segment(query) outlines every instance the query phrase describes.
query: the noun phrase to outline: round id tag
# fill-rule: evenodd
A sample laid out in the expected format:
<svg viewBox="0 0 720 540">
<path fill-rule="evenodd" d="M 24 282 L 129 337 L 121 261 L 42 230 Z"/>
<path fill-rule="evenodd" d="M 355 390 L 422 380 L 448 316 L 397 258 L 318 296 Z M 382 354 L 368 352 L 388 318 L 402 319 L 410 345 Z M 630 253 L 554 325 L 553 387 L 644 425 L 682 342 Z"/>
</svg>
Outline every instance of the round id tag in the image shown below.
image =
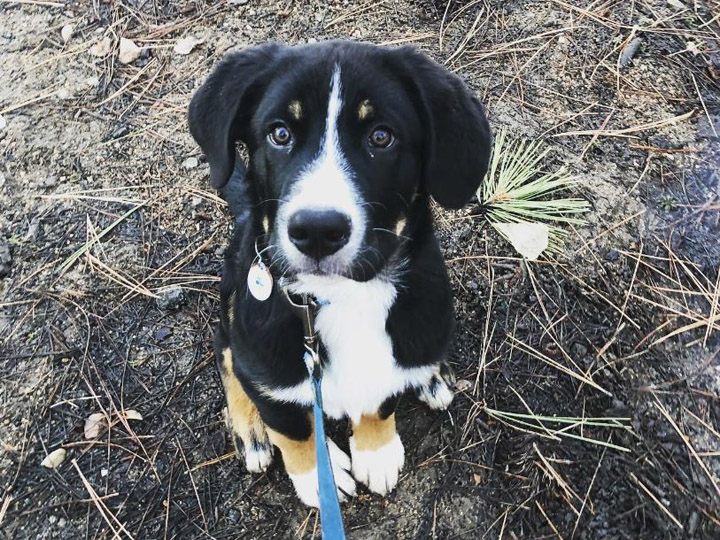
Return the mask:
<svg viewBox="0 0 720 540">
<path fill-rule="evenodd" d="M 253 297 L 259 301 L 265 301 L 270 297 L 273 287 L 273 279 L 271 274 L 267 267 L 261 262 L 252 264 L 249 270 L 247 278 L 247 285 Z"/>
</svg>

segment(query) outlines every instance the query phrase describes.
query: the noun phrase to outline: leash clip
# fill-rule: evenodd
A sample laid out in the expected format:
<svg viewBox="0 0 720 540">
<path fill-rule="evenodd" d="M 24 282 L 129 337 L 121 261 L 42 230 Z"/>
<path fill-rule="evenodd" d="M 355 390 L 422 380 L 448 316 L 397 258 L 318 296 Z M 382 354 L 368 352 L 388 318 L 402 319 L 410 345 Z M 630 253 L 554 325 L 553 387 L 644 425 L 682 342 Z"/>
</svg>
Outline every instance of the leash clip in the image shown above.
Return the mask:
<svg viewBox="0 0 720 540">
<path fill-rule="evenodd" d="M 321 304 L 306 294 L 301 294 L 299 302 L 294 299 L 287 287 L 283 287 L 282 291 L 291 307 L 300 318 L 303 325 L 303 336 L 305 352 L 303 358 L 306 367 L 310 376 L 317 380 L 321 378 L 321 366 L 319 350 L 319 339 L 315 327 L 314 320 L 316 311 Z"/>
</svg>

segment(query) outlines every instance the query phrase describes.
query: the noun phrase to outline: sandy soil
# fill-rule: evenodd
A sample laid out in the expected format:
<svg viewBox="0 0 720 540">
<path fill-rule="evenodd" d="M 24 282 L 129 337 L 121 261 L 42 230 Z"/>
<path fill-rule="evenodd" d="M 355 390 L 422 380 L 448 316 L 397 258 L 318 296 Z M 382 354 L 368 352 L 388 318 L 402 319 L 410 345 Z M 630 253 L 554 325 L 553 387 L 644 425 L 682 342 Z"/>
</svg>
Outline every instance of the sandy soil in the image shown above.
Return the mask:
<svg viewBox="0 0 720 540">
<path fill-rule="evenodd" d="M 586 226 L 571 228 L 563 254 L 535 263 L 522 262 L 473 210 L 437 213 L 438 231 L 456 291 L 458 330 L 451 361 L 460 380 L 451 411 L 433 414 L 411 398 L 402 403 L 397 419 L 409 455 L 398 490 L 384 499 L 364 493 L 343 508 L 351 539 L 701 539 L 720 538 L 720 224 L 720 93 L 720 6 L 717 1 L 587 1 L 363 2 L 160 1 L 56 2 L 0 2 L 0 270 L 0 330 L 0 539 L 318 538 L 317 515 L 298 504 L 279 464 L 260 477 L 249 474 L 235 458 L 223 425 L 221 384 L 212 363 L 211 332 L 217 313 L 217 283 L 230 226 L 227 209 L 207 185 L 207 166 L 187 132 L 184 115 L 188 99 L 225 51 L 273 39 L 289 44 L 340 37 L 392 44 L 412 43 L 463 76 L 487 104 L 492 126 L 519 137 L 544 138 L 552 148 L 546 167 L 565 166 L 579 178 L 578 194 L 594 206 Z M 145 50 L 131 65 L 117 62 L 118 38 L 132 39 Z M 111 426 L 88 440 L 83 427 L 92 413 L 102 413 Z M 47 453 L 64 447 L 67 459 L 55 470 L 40 466 Z M 173 51 L 174 44 L 189 36 L 202 41 L 186 56 Z M 178 306 L 162 307 L 169 285 L 183 292 Z M 92 56 L 90 46 L 107 38 L 107 56 Z M 567 425 L 539 417 L 578 417 Z M 506 413 L 530 414 L 523 426 Z M 65 24 L 74 27 L 66 43 L 60 33 Z M 330 427 L 344 442 L 345 424 Z M 126 419 L 128 410 L 140 412 L 142 420 Z"/>
</svg>

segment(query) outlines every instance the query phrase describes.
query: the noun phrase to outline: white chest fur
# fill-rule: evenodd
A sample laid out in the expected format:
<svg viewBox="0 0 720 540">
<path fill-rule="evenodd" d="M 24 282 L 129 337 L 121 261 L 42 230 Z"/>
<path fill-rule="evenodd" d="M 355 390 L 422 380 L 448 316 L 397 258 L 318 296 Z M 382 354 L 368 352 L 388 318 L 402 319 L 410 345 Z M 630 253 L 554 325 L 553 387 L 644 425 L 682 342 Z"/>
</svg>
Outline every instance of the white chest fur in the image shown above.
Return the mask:
<svg viewBox="0 0 720 540">
<path fill-rule="evenodd" d="M 326 305 L 320 308 L 315 321 L 317 331 L 325 347 L 329 360 L 323 373 L 322 389 L 324 410 L 329 417 L 340 418 L 347 416 L 357 422 L 363 414 L 375 413 L 387 398 L 408 388 L 428 381 L 434 371 L 432 366 L 406 369 L 397 365 L 393 353 L 392 342 L 386 330 L 387 316 L 396 296 L 396 287 L 389 281 L 379 277 L 366 282 L 359 282 L 340 277 L 302 276 L 293 287 L 294 292 L 312 294 Z M 294 387 L 277 389 L 267 389 L 266 393 L 276 400 L 312 405 L 312 392 L 308 381 Z"/>
</svg>

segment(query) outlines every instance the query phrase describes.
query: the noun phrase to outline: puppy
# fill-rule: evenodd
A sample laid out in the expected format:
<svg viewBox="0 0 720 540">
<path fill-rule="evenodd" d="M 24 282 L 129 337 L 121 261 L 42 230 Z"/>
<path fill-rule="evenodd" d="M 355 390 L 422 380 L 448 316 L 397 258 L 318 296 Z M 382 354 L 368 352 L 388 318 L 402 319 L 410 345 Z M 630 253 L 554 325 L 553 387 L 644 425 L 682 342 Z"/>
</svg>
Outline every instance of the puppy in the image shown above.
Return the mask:
<svg viewBox="0 0 720 540">
<path fill-rule="evenodd" d="M 460 208 L 472 197 L 487 170 L 492 136 L 482 106 L 460 79 L 412 48 L 389 49 L 345 40 L 295 47 L 267 44 L 226 55 L 195 95 L 189 107 L 189 129 L 208 159 L 211 185 L 222 191 L 235 217 L 235 231 L 227 253 L 221 287 L 221 318 L 214 343 L 227 401 L 228 422 L 249 471 L 265 471 L 277 447 L 300 500 L 315 507 L 318 501 L 311 386 L 303 359 L 303 327 L 283 292 L 312 295 L 320 304 L 315 321 L 321 344 L 323 364 L 322 394 L 325 414 L 332 419 L 350 418 L 353 433 L 349 441 L 350 457 L 328 440 L 340 500 L 355 493 L 356 480 L 382 496 L 394 489 L 404 462 L 404 447 L 396 431 L 394 411 L 401 395 L 411 390 L 432 408 L 446 408 L 454 396 L 445 359 L 453 325 L 452 292 L 433 228 L 429 197 L 446 208 Z M 246 166 L 236 152 L 236 142 L 243 142 L 250 157 Z M 249 281 L 248 274 L 260 272 L 260 282 Z"/>
</svg>

